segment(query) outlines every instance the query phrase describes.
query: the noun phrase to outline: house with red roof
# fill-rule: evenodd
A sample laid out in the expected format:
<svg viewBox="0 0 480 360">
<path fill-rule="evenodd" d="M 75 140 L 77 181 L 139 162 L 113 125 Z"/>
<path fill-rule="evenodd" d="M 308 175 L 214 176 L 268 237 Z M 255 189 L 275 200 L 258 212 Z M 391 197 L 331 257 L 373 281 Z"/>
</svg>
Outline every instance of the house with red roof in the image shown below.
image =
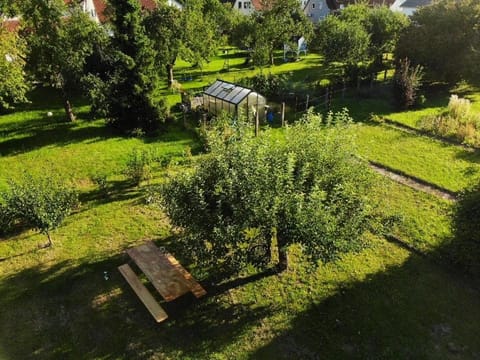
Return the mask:
<svg viewBox="0 0 480 360">
<path fill-rule="evenodd" d="M 82 9 L 86 13 L 94 20 L 99 23 L 104 23 L 108 21 L 107 12 L 107 5 L 105 0 L 82 0 L 79 4 Z M 0 25 L 4 27 L 10 31 L 15 31 L 19 29 L 20 23 L 20 17 L 11 18 L 7 18 L 2 21 L 0 16 Z M 143 10 L 153 10 L 157 5 L 154 0 L 139 0 Z M 167 4 L 181 9 L 184 8 L 182 4 L 176 0 L 167 0 Z M 76 0 L 65 0 L 65 4 L 69 4 Z"/>
</svg>

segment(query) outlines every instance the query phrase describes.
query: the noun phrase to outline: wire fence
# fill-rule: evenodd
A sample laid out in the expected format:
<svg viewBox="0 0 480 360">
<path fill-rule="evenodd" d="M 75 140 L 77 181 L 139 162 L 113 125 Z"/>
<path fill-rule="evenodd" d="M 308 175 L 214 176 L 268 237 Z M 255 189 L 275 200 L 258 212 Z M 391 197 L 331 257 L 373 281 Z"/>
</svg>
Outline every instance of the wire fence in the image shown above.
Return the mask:
<svg viewBox="0 0 480 360">
<path fill-rule="evenodd" d="M 373 73 L 364 77 L 363 80 L 359 80 L 356 85 L 342 81 L 324 86 L 315 88 L 310 91 L 289 91 L 272 98 L 275 103 L 284 103 L 287 112 L 290 116 L 293 115 L 295 119 L 307 112 L 310 107 L 320 112 L 325 112 L 331 110 L 334 101 L 340 99 L 344 99 L 351 94 L 365 93 L 372 92 L 380 86 L 390 83 L 391 79 L 387 78 L 386 73 L 382 71 L 377 73 Z"/>
</svg>

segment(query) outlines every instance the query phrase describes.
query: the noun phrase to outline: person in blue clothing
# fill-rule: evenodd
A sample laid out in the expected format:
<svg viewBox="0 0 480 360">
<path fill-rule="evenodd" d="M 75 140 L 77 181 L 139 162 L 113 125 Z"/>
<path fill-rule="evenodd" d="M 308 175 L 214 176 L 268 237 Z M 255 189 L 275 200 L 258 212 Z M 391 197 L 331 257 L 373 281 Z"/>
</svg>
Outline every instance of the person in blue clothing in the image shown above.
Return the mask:
<svg viewBox="0 0 480 360">
<path fill-rule="evenodd" d="M 268 125 L 273 125 L 274 115 L 272 110 L 270 108 L 267 112 L 266 118 L 268 123 L 270 124 Z"/>
</svg>

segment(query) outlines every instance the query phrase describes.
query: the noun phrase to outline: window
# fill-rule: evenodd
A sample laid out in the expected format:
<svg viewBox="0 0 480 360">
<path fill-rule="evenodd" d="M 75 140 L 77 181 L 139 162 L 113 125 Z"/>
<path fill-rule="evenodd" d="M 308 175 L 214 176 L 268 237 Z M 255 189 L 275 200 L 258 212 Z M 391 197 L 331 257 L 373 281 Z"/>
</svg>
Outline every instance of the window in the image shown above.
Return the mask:
<svg viewBox="0 0 480 360">
<path fill-rule="evenodd" d="M 250 7 L 251 3 L 249 1 L 245 1 L 244 4 L 244 9 L 249 9 L 251 6 Z"/>
<path fill-rule="evenodd" d="M 316 8 L 315 7 L 315 3 L 312 3 L 312 9 Z"/>
<path fill-rule="evenodd" d="M 238 8 L 241 9 L 242 7 L 242 3 L 240 0 L 238 3 Z"/>
</svg>

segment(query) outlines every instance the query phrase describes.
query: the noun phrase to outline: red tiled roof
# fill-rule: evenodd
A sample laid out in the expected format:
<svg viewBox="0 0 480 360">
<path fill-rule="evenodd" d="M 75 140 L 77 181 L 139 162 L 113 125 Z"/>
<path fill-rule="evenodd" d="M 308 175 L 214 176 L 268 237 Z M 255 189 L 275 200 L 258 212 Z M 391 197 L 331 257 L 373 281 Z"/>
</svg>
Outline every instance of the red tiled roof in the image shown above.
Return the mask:
<svg viewBox="0 0 480 360">
<path fill-rule="evenodd" d="M 95 11 L 100 22 L 103 23 L 106 21 L 106 16 L 105 11 L 107 6 L 104 0 L 93 0 L 94 8 L 95 6 Z"/>
<path fill-rule="evenodd" d="M 154 0 L 140 0 L 140 1 L 142 8 L 149 10 L 151 10 L 155 9 L 157 5 L 156 4 Z"/>
<path fill-rule="evenodd" d="M 0 26 L 4 27 L 7 31 L 9 31 L 14 32 L 18 30 L 20 26 L 20 22 L 19 19 L 7 19 L 0 23 Z"/>
<path fill-rule="evenodd" d="M 253 8 L 257 11 L 260 11 L 264 9 L 265 7 L 265 5 L 264 0 L 251 0 Z"/>
</svg>

